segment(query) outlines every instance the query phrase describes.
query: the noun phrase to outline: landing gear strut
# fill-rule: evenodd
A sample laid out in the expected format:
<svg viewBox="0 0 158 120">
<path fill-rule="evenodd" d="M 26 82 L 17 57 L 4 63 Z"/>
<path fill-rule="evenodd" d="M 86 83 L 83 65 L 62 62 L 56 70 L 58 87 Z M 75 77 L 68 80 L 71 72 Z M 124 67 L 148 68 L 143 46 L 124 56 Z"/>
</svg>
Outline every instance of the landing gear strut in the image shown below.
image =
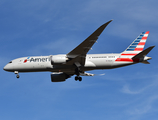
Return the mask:
<svg viewBox="0 0 158 120">
<path fill-rule="evenodd" d="M 75 73 L 77 76 L 75 78 L 76 82 L 77 80 L 82 81 L 82 77 L 80 77 L 80 73 L 82 73 L 81 66 L 81 64 L 77 62 L 76 61 L 74 65 L 76 66 Z"/>
<path fill-rule="evenodd" d="M 17 71 L 13 72 L 15 73 L 17 78 L 21 77 L 19 76 L 19 72 Z"/>
</svg>

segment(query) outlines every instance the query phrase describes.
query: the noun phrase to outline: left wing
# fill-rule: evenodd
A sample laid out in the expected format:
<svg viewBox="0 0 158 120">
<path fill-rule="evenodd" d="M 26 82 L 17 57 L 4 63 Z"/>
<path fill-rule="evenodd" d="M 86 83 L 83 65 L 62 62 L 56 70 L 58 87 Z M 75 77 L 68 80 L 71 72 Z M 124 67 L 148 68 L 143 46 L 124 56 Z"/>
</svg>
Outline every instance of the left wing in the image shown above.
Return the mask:
<svg viewBox="0 0 158 120">
<path fill-rule="evenodd" d="M 71 60 L 65 64 L 70 65 L 71 65 L 75 63 L 76 61 L 76 63 L 82 65 L 80 66 L 84 66 L 85 62 L 86 55 L 93 45 L 97 40 L 98 38 L 105 28 L 112 20 L 109 21 L 101 26 L 86 39 L 79 45 L 70 52 L 67 54 L 67 57 Z"/>
</svg>

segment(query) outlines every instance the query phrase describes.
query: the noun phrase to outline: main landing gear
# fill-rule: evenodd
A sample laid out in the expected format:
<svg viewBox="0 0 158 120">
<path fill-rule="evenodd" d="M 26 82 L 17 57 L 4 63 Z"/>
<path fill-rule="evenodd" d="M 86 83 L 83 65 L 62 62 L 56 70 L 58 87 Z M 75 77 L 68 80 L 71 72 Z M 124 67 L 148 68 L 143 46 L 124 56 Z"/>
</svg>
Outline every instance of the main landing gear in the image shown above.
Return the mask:
<svg viewBox="0 0 158 120">
<path fill-rule="evenodd" d="M 15 75 L 16 73 L 16 78 L 17 78 L 21 77 L 19 76 L 19 72 L 18 71 L 14 71 Z"/>
<path fill-rule="evenodd" d="M 81 67 L 77 67 L 75 70 L 75 74 L 77 75 L 75 78 L 76 82 L 77 80 L 82 81 L 82 77 L 80 77 L 80 73 L 83 71 L 79 68 Z"/>
<path fill-rule="evenodd" d="M 75 78 L 76 82 L 77 80 L 82 81 L 82 77 L 76 76 Z"/>
<path fill-rule="evenodd" d="M 78 81 L 76 80 L 82 81 L 82 77 L 80 77 L 80 73 L 82 73 L 82 67 L 80 63 L 79 62 L 75 62 L 74 64 L 76 68 L 75 70 L 75 74 L 78 76 L 75 76 L 75 80 Z"/>
</svg>

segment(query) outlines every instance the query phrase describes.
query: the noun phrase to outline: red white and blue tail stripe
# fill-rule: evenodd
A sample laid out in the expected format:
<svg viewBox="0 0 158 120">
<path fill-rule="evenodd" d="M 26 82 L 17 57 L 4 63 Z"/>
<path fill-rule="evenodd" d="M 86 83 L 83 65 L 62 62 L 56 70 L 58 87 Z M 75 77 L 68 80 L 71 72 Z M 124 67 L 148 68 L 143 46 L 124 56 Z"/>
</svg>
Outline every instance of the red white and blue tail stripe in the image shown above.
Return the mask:
<svg viewBox="0 0 158 120">
<path fill-rule="evenodd" d="M 125 58 L 126 57 L 130 58 L 136 55 L 142 51 L 143 51 L 145 45 L 149 32 L 149 31 L 145 32 L 142 32 L 131 44 L 125 51 L 121 53 L 121 57 Z"/>
<path fill-rule="evenodd" d="M 132 58 L 136 55 L 143 51 L 147 38 L 149 34 L 149 31 L 145 32 L 142 32 L 130 45 L 125 51 L 121 53 L 120 57 L 115 60 L 116 61 L 117 61 L 120 62 L 118 61 L 125 62 L 136 62 L 138 61 L 134 61 Z"/>
</svg>

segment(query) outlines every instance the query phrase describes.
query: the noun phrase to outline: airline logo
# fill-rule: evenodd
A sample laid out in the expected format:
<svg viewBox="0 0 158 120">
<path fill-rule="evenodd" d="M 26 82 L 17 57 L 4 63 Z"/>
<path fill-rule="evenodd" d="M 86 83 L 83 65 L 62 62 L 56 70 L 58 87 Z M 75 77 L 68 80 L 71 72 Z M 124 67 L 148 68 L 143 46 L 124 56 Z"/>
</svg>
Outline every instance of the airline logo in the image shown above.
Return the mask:
<svg viewBox="0 0 158 120">
<path fill-rule="evenodd" d="M 28 58 L 24 60 L 24 64 L 25 63 L 29 62 L 27 61 L 32 62 L 45 62 L 50 61 L 50 58 L 44 57 L 37 57 L 39 58 L 35 57 L 36 58 L 32 57 L 28 57 Z"/>
<path fill-rule="evenodd" d="M 138 58 L 137 60 L 133 60 L 132 57 L 136 55 L 142 51 L 143 51 L 147 38 L 149 34 L 149 31 L 145 32 L 142 32 L 132 43 L 123 53 L 122 51 L 120 58 L 118 58 L 114 61 L 130 62 L 139 62 Z"/>
<path fill-rule="evenodd" d="M 25 62 L 23 63 L 26 63 L 29 59 L 31 57 L 29 57 L 23 61 Z"/>
<path fill-rule="evenodd" d="M 123 55 L 128 56 L 134 56 L 142 51 L 143 51 L 145 45 L 149 32 L 149 31 L 145 32 L 142 32 L 133 42 L 121 55 L 122 57 L 122 55 L 125 56 Z"/>
</svg>

